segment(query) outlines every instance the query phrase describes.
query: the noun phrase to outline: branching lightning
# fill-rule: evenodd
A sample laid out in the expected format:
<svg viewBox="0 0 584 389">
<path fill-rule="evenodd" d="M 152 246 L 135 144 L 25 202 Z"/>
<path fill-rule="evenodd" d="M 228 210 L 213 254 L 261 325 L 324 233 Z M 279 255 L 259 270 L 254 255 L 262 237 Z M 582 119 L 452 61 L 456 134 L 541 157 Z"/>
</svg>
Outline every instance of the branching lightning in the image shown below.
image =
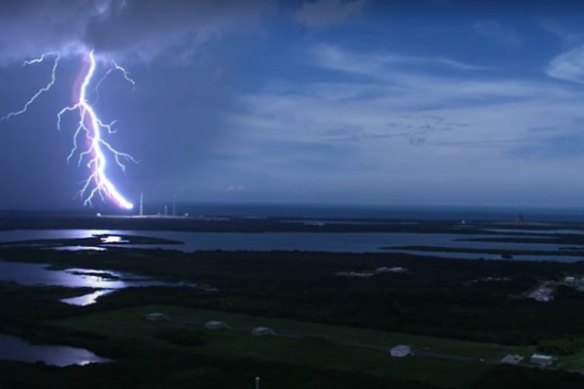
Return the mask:
<svg viewBox="0 0 584 389">
<path fill-rule="evenodd" d="M 132 209 L 133 205 L 119 191 L 108 176 L 106 171 L 108 156 L 112 157 L 116 164 L 124 172 L 126 168 L 124 162 L 128 161 L 137 162 L 131 155 L 118 151 L 104 140 L 103 133 L 114 134 L 116 121 L 109 123 L 103 122 L 98 116 L 94 108 L 88 99 L 87 94 L 96 71 L 97 64 L 94 52 L 90 51 L 86 56 L 85 60 L 89 62 L 89 67 L 83 76 L 81 86 L 75 94 L 77 96 L 73 104 L 62 109 L 57 115 L 57 127 L 60 131 L 63 114 L 69 113 L 77 113 L 79 117 L 73 138 L 73 147 L 67 158 L 68 162 L 78 154 L 78 166 L 82 166 L 84 162 L 89 171 L 89 176 L 83 183 L 79 194 L 85 206 L 91 206 L 96 197 L 100 197 L 103 202 L 107 199 L 124 209 Z M 47 53 L 38 58 L 24 62 L 23 66 L 42 63 L 49 57 L 54 57 L 54 59 L 50 81 L 26 102 L 22 109 L 12 112 L 1 118 L 0 122 L 25 113 L 34 102 L 43 94 L 49 91 L 55 83 L 60 57 L 57 53 Z M 135 86 L 135 82 L 124 68 L 112 61 L 111 67 L 96 84 L 96 91 L 108 75 L 115 71 L 120 71 L 126 81 Z M 80 146 L 80 141 L 84 141 L 84 147 Z"/>
<path fill-rule="evenodd" d="M 43 94 L 47 92 L 52 88 L 56 81 L 56 72 L 58 68 L 60 57 L 59 55 L 52 53 L 44 54 L 39 58 L 24 62 L 23 66 L 44 62 L 47 56 L 51 55 L 55 57 L 53 64 L 51 75 L 51 79 L 46 86 L 38 90 L 26 103 L 23 108 L 17 111 L 12 112 L 0 118 L 0 122 L 10 119 L 12 117 L 20 115 L 26 112 L 31 105 Z"/>
<path fill-rule="evenodd" d="M 94 103 L 100 98 L 99 90 L 101 85 L 107 78 L 112 72 L 117 71 L 121 72 L 123 77 L 126 81 L 132 85 L 133 89 L 135 89 L 136 83 L 131 77 L 129 72 L 123 67 L 119 65 L 113 60 L 111 62 L 111 66 L 99 80 L 96 84 L 95 90 L 97 97 Z"/>
</svg>

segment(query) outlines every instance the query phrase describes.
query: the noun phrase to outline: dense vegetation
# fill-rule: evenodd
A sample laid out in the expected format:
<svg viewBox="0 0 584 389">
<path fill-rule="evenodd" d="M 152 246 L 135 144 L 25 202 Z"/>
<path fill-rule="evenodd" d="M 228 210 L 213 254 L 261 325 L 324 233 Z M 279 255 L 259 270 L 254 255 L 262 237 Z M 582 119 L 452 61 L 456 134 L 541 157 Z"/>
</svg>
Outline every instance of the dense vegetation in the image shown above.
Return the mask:
<svg viewBox="0 0 584 389">
<path fill-rule="evenodd" d="M 170 279 L 205 283 L 220 289 L 215 293 L 204 293 L 186 288 L 127 290 L 102 298 L 96 309 L 148 303 L 174 304 L 275 317 L 292 318 L 411 333 L 484 341 L 505 344 L 535 344 L 544 339 L 582 336 L 584 327 L 584 294 L 565 288 L 560 289 L 553 304 L 542 304 L 525 298 L 522 294 L 535 286 L 539 280 L 559 278 L 566 274 L 584 274 L 584 263 L 569 264 L 545 262 L 522 263 L 509 261 L 469 261 L 423 258 L 392 254 L 340 254 L 293 252 L 206 252 L 189 254 L 157 250 L 110 250 L 110 252 L 86 253 L 43 252 L 43 261 L 62 267 L 72 266 L 101 269 L 120 270 Z M 368 278 L 336 276 L 337 272 L 373 270 L 381 266 L 406 268 L 405 273 L 381 273 Z M 15 260 L 38 262 L 39 254 L 33 250 L 12 248 L 1 251 L 0 255 Z"/>
<path fill-rule="evenodd" d="M 114 365 L 60 368 L 0 361 L 0 387 L 79 387 L 90 388 L 113 387 L 193 387 L 195 382 L 207 387 L 252 387 L 254 376 L 261 374 L 263 387 L 301 388 L 424 388 L 425 384 L 363 374 L 252 359 L 228 359 L 150 349 L 130 340 L 52 326 L 53 321 L 122 308 L 159 304 L 347 326 L 351 327 L 529 347 L 560 356 L 581 353 L 584 345 L 584 294 L 571 288 L 558 288 L 553 303 L 541 303 L 525 298 L 525 294 L 543 280 L 556 280 L 568 275 L 584 274 L 584 262 L 572 263 L 454 260 L 418 257 L 395 253 L 357 254 L 295 252 L 209 252 L 187 253 L 172 251 L 111 249 L 105 252 L 59 252 L 22 247 L 1 247 L 0 258 L 13 261 L 49 263 L 56 268 L 75 267 L 132 272 L 165 280 L 194 282 L 218 288 L 205 290 L 186 287 L 156 287 L 127 289 L 101 297 L 97 305 L 80 308 L 61 304 L 58 300 L 89 291 L 55 287 L 25 287 L 10 283 L 0 283 L 0 332 L 18 335 L 34 342 L 75 345 L 118 360 Z M 497 366 L 475 382 L 472 388 L 503 387 L 582 387 L 582 378 L 576 374 Z M 204 333 L 175 329 L 157 332 L 156 338 L 172 346 L 203 348 L 207 341 Z M 366 277 L 348 277 L 351 272 L 372 272 L 381 267 L 400 267 L 406 271 L 382 272 Z M 427 228 L 438 229 L 438 223 Z"/>
</svg>

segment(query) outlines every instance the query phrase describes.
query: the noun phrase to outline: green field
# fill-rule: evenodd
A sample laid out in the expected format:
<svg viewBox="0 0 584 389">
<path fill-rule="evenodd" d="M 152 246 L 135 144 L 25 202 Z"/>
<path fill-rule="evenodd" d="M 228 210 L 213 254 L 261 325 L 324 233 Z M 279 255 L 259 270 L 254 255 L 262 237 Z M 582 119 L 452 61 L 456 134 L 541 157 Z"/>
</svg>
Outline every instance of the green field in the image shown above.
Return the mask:
<svg viewBox="0 0 584 389">
<path fill-rule="evenodd" d="M 559 365 L 564 369 L 576 371 L 583 371 L 584 367 L 584 351 L 580 350 L 580 351 L 573 355 L 563 356 L 559 357 Z"/>
<path fill-rule="evenodd" d="M 174 329 L 189 329 L 201 331 L 206 321 L 214 320 L 225 321 L 233 330 L 204 330 L 206 345 L 194 347 L 180 347 L 189 351 L 226 358 L 238 358 L 247 357 L 324 368 L 349 371 L 358 371 L 373 375 L 420 381 L 448 387 L 463 387 L 476 380 L 493 365 L 474 361 L 480 358 L 489 361 L 495 361 L 510 352 L 528 355 L 530 349 L 429 337 L 409 335 L 296 321 L 275 319 L 169 306 L 143 306 L 76 317 L 53 323 L 59 327 L 101 334 L 113 338 L 138 340 L 145 347 L 160 348 L 175 348 L 162 340 L 155 338 L 156 334 L 163 330 Z M 391 358 L 388 354 L 388 348 L 398 344 L 407 344 L 431 352 L 447 356 L 473 358 L 473 361 L 459 361 L 418 356 L 402 358 Z M 279 336 L 255 337 L 249 332 L 256 326 L 266 326 L 274 330 Z M 162 312 L 173 320 L 152 322 L 144 320 L 144 315 L 153 312 Z"/>
</svg>

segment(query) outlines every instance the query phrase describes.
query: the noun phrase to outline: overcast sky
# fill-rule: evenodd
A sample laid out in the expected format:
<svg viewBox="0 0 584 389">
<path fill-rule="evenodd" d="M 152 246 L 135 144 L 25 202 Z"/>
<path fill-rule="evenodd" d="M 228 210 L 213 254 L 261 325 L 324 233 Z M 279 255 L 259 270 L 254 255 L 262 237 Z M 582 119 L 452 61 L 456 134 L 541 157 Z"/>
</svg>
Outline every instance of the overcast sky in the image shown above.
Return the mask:
<svg viewBox="0 0 584 389">
<path fill-rule="evenodd" d="M 136 83 L 135 88 L 114 70 L 99 86 L 99 99 L 92 84 L 89 94 L 98 115 L 106 122 L 116 121 L 117 133 L 104 135 L 112 146 L 137 158 L 138 164 L 129 163 L 124 173 L 111 162 L 107 173 L 123 195 L 135 203 L 142 191 L 148 200 L 177 199 L 191 201 L 314 203 L 581 206 L 584 202 L 584 8 L 575 1 L 464 1 L 432 0 L 396 1 L 355 0 L 281 1 L 201 0 L 21 0 L 0 2 L 0 116 L 21 109 L 27 100 L 50 81 L 54 57 L 23 67 L 22 63 L 49 51 L 61 56 L 53 89 L 41 95 L 25 114 L 0 121 L 0 209 L 81 208 L 83 200 L 75 197 L 88 173 L 87 167 L 65 159 L 73 146 L 75 113 L 66 114 L 61 131 L 57 130 L 57 113 L 72 102 L 90 49 L 98 56 L 98 79 L 111 68 L 111 60 L 126 67 Z M 108 200 L 93 203 L 98 210 L 108 206 Z"/>
</svg>

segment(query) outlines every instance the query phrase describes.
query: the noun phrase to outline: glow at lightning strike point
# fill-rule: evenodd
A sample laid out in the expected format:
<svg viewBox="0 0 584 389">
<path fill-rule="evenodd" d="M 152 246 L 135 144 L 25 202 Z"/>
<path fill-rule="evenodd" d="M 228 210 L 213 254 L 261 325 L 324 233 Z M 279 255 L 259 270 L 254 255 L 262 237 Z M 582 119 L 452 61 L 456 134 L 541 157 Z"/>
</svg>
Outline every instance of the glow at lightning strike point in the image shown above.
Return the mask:
<svg viewBox="0 0 584 389">
<path fill-rule="evenodd" d="M 102 199 L 109 198 L 122 208 L 127 209 L 132 209 L 134 205 L 124 198 L 106 174 L 107 159 L 104 153 L 104 148 L 113 154 L 117 164 L 124 170 L 125 166 L 121 162 L 121 158 L 133 160 L 130 155 L 116 151 L 102 138 L 102 129 L 112 133 L 115 122 L 108 124 L 103 123 L 98 117 L 94 109 L 88 101 L 87 96 L 87 90 L 90 85 L 96 69 L 96 60 L 92 50 L 88 55 L 90 65 L 81 85 L 78 101 L 73 106 L 64 108 L 58 115 L 59 125 L 62 114 L 68 111 L 78 111 L 80 116 L 79 124 L 75 136 L 74 148 L 68 158 L 69 160 L 77 149 L 77 136 L 83 132 L 89 144 L 88 149 L 79 154 L 79 164 L 86 157 L 90 157 L 87 166 L 91 172 L 80 192 L 81 196 L 85 197 L 84 205 L 91 205 L 95 196 L 99 195 Z M 124 69 L 124 76 L 127 76 Z"/>
</svg>

